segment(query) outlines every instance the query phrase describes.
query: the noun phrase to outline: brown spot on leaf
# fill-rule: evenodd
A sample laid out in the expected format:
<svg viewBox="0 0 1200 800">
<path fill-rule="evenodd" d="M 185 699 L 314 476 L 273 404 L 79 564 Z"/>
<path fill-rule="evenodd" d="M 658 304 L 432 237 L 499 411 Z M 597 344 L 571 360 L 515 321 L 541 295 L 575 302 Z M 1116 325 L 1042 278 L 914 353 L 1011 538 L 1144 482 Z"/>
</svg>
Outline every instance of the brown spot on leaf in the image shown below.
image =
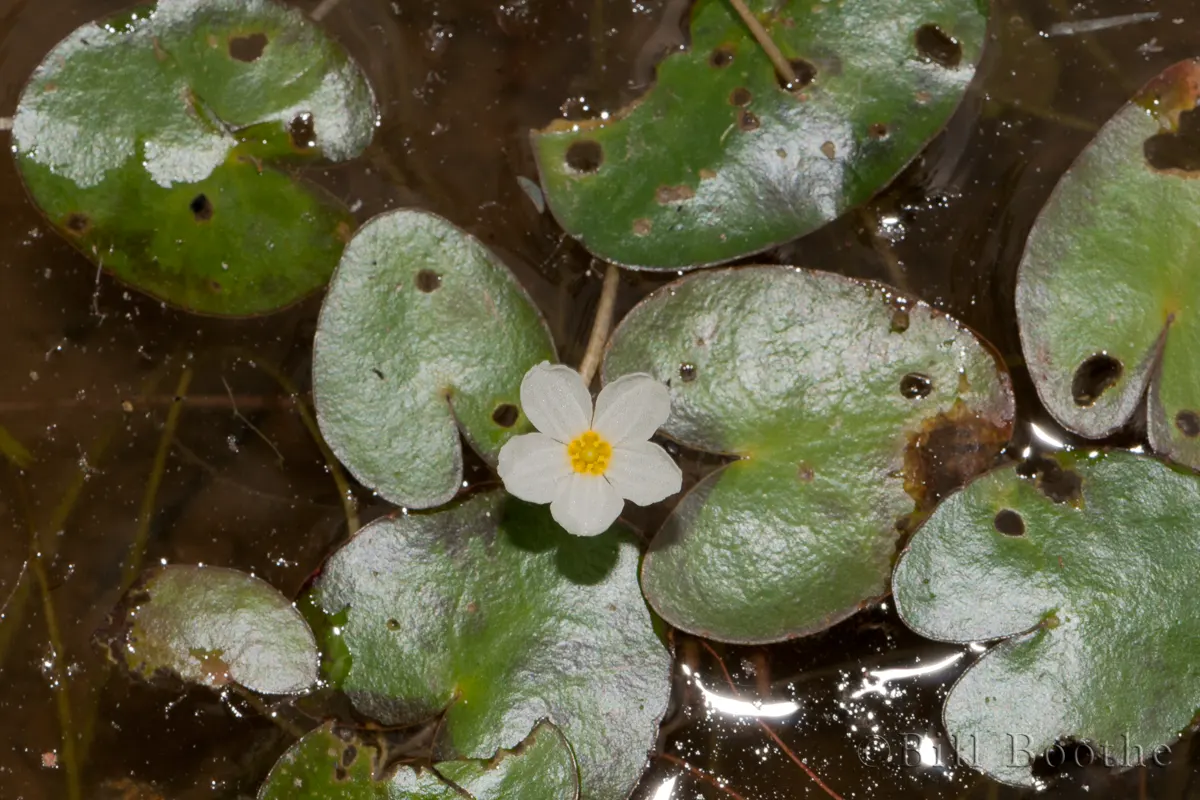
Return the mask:
<svg viewBox="0 0 1200 800">
<path fill-rule="evenodd" d="M 214 211 L 212 203 L 205 194 L 201 193 L 190 202 L 189 207 L 194 217 L 197 222 L 205 222 L 211 219 Z"/>
<path fill-rule="evenodd" d="M 256 61 L 261 57 L 269 41 L 267 36 L 259 31 L 250 35 L 232 37 L 229 41 L 229 53 L 232 58 L 238 61 L 249 63 Z"/>
<path fill-rule="evenodd" d="M 715 68 L 723 68 L 729 66 L 734 61 L 734 55 L 731 49 L 727 47 L 718 47 L 710 53 L 708 61 L 709 65 Z"/>
<path fill-rule="evenodd" d="M 703 168 L 699 170 L 699 176 L 701 180 L 706 180 L 713 179 L 717 177 L 717 172 L 711 169 Z"/>
<path fill-rule="evenodd" d="M 802 461 L 798 466 L 797 473 L 797 477 L 801 482 L 808 483 L 813 481 L 815 477 L 815 473 L 812 466 Z"/>
<path fill-rule="evenodd" d="M 652 229 L 652 224 L 650 220 L 646 218 L 635 219 L 632 225 L 632 230 L 635 235 L 641 237 L 649 235 Z"/>
<path fill-rule="evenodd" d="M 664 185 L 657 188 L 655 194 L 656 200 L 659 204 L 664 205 L 682 202 L 691 199 L 695 196 L 695 191 L 687 185 L 669 186 Z"/>
<path fill-rule="evenodd" d="M 1200 435 L 1200 415 L 1196 411 L 1184 409 L 1178 412 L 1175 417 L 1175 425 L 1184 435 L 1190 438 L 1194 438 Z"/>
<path fill-rule="evenodd" d="M 752 93 L 745 87 L 737 87 L 729 94 L 729 103 L 734 106 L 742 107 L 746 106 L 752 101 L 753 97 Z"/>
<path fill-rule="evenodd" d="M 836 145 L 831 141 L 825 141 L 820 147 L 821 152 L 829 159 L 832 160 L 836 157 Z"/>
<path fill-rule="evenodd" d="M 1038 455 L 1033 457 L 1018 465 L 1017 472 L 1021 477 L 1034 480 L 1038 489 L 1055 503 L 1068 504 L 1078 508 L 1082 506 L 1082 477 L 1072 470 L 1065 469 L 1052 457 Z"/>
<path fill-rule="evenodd" d="M 910 434 L 904 457 L 904 488 L 916 502 L 920 513 L 929 510 L 944 497 L 966 484 L 972 478 L 992 468 L 1009 437 L 1010 429 L 1007 425 L 1001 427 L 967 407 L 965 403 L 958 400 L 949 412 L 943 412 L 925 420 L 917 431 Z"/>
<path fill-rule="evenodd" d="M 91 228 L 91 219 L 85 214 L 77 212 L 69 215 L 65 222 L 65 226 L 68 232 L 78 236 L 85 234 Z"/>
<path fill-rule="evenodd" d="M 757 115 L 745 109 L 740 109 L 738 116 L 738 126 L 741 130 L 749 132 L 758 129 L 761 123 Z"/>
</svg>

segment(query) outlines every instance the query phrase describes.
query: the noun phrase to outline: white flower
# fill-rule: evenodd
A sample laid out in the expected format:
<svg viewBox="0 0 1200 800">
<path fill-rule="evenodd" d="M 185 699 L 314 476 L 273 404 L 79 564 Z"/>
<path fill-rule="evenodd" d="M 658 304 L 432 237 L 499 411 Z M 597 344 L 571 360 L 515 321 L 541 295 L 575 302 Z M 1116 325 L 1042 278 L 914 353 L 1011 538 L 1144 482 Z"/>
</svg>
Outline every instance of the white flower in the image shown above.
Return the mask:
<svg viewBox="0 0 1200 800">
<path fill-rule="evenodd" d="M 670 396 L 666 387 L 647 374 L 628 374 L 602 388 L 593 411 L 592 398 L 579 373 L 569 367 L 543 362 L 529 370 L 522 381 L 520 397 L 525 415 L 540 432 L 517 436 L 504 445 L 499 455 L 499 474 L 510 494 L 533 503 L 550 503 L 552 517 L 571 534 L 590 536 L 604 532 L 620 516 L 626 498 L 641 506 L 657 502 L 681 490 L 682 471 L 662 448 L 648 440 L 670 415 Z"/>
</svg>

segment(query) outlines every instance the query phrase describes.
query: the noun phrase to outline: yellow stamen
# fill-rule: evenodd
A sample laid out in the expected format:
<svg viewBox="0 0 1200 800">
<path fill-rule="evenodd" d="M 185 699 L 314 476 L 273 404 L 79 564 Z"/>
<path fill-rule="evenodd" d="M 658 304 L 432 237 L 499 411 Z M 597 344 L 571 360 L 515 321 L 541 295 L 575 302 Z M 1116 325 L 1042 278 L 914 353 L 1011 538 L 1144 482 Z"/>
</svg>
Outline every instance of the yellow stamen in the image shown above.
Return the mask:
<svg viewBox="0 0 1200 800">
<path fill-rule="evenodd" d="M 604 475 L 612 455 L 612 446 L 594 431 L 589 430 L 570 442 L 567 449 L 572 468 L 578 473 L 596 475 Z"/>
</svg>

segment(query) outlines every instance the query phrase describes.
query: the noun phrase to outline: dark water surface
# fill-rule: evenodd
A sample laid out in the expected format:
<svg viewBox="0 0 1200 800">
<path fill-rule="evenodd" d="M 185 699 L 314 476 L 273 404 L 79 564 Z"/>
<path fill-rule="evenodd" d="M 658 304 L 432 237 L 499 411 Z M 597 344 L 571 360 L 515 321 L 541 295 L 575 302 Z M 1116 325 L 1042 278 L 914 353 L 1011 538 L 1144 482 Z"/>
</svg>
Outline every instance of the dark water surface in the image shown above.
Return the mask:
<svg viewBox="0 0 1200 800">
<path fill-rule="evenodd" d="M 0 800 L 66 797 L 62 723 L 70 717 L 86 798 L 247 798 L 292 737 L 237 696 L 149 687 L 110 670 L 93 642 L 127 575 L 157 561 L 218 564 L 255 572 L 286 592 L 295 592 L 347 532 L 341 498 L 296 405 L 308 401 L 311 342 L 319 297 L 269 318 L 230 322 L 200 318 L 163 307 L 102 275 L 47 227 L 25 197 L 10 158 L 0 159 L 0 422 L 36 459 L 25 473 L 0 472 L 0 602 L 9 597 L 0 626 Z M 580 359 L 601 281 L 589 258 L 521 193 L 516 177 L 536 178 L 526 133 L 559 115 L 583 117 L 623 105 L 651 78 L 655 56 L 677 41 L 686 0 L 341 0 L 324 22 L 368 71 L 382 105 L 383 123 L 366 157 L 316 176 L 366 217 L 408 204 L 432 209 L 482 238 L 512 266 L 546 314 L 567 364 Z M 956 315 L 993 342 L 1013 367 L 1023 423 L 1014 450 L 1028 443 L 1030 422 L 1069 442 L 1038 404 L 1021 364 L 1013 305 L 1014 272 L 1028 229 L 1055 182 L 1101 124 L 1143 83 L 1173 61 L 1200 54 L 1200 8 L 1196 1 L 997 0 L 981 70 L 957 115 L 917 162 L 869 207 L 757 260 L 791 263 L 889 282 Z M 959 766 L 931 763 L 935 749 L 948 756 L 939 721 L 940 701 L 953 678 L 977 655 L 968 648 L 927 642 L 904 629 L 886 603 L 816 637 L 778 646 L 727 648 L 680 637 L 676 703 L 639 798 L 1006 798 L 1020 796 Z M 22 84 L 47 50 L 81 23 L 129 5 L 123 0 L 0 0 L 0 116 L 12 114 Z M 1187 798 L 1197 769 L 1189 737 L 1173 745 L 1165 765 L 1114 774 L 1098 768 L 1069 769 L 1045 795 L 1064 798 Z M 705 692 L 745 702 L 794 703 L 797 709 L 762 726 L 704 703 Z M 626 274 L 617 308 L 620 314 L 663 280 Z M 1087 33 L 1072 27 L 1083 21 L 1149 12 L 1158 18 Z M 366 520 L 388 510 L 359 488 L 360 513 Z M 651 531 L 664 511 L 634 519 Z M 692 478 L 706 464 L 688 460 Z"/>
</svg>

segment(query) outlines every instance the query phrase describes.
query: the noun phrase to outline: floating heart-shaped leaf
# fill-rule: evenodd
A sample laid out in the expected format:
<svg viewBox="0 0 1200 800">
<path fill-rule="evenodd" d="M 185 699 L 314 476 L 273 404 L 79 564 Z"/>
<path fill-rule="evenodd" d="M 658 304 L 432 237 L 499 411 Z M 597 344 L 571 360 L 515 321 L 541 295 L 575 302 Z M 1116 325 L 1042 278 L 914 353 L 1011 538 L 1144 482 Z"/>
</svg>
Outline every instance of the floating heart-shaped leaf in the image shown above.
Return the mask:
<svg viewBox="0 0 1200 800">
<path fill-rule="evenodd" d="M 352 216 L 336 199 L 276 168 L 277 162 L 319 156 L 337 160 L 353 157 L 371 141 L 376 115 L 372 93 L 362 73 L 344 52 L 301 13 L 268 0 L 162 0 L 129 13 L 80 27 L 46 56 L 22 93 L 12 127 L 17 164 L 31 196 L 52 224 L 86 255 L 130 285 L 180 307 L 207 314 L 244 315 L 267 312 L 289 304 L 324 286 L 353 227 Z"/>
<path fill-rule="evenodd" d="M 1200 468 L 1200 371 L 1195 368 L 1195 354 L 1200 343 L 1200 320 L 1191 316 L 1200 306 L 1200 283 L 1194 266 L 1200 255 L 1200 230 L 1195 223 L 1200 210 L 1200 108 L 1200 61 L 1185 61 L 1166 70 L 1108 122 L 1059 183 L 1032 229 L 1019 272 L 1016 297 L 1022 344 L 1032 379 L 1045 406 L 1066 428 L 1087 437 L 1101 438 L 1128 422 L 1146 396 L 1149 442 L 1156 451 L 1195 468 Z"/>
<path fill-rule="evenodd" d="M 558 121 L 532 136 L 548 205 L 564 229 L 602 259 L 630 267 L 678 269 L 728 261 L 804 235 L 872 196 L 892 179 L 948 120 L 972 77 L 985 35 L 988 5 L 977 0 L 871 0 L 781 4 L 772 0 L 750 0 L 748 4 L 792 65 L 797 81 L 783 87 L 773 66 L 727 0 L 698 0 L 691 14 L 691 48 L 668 56 L 658 67 L 656 83 L 645 96 L 621 112 L 588 121 Z"/>
<path fill-rule="evenodd" d="M 382 215 L 365 224 L 349 244 L 332 281 L 322 309 L 314 346 L 314 394 L 322 431 L 340 460 L 363 482 L 394 503 L 421 509 L 448 502 L 462 485 L 462 458 L 459 429 L 478 453 L 494 465 L 500 448 L 512 435 L 532 429 L 519 410 L 519 387 L 526 370 L 544 360 L 555 360 L 553 342 L 539 312 L 506 267 L 479 242 L 436 215 L 418 211 L 398 211 Z"/>
<path fill-rule="evenodd" d="M 644 765 L 669 697 L 669 655 L 657 637 L 637 586 L 638 548 L 618 529 L 594 538 L 573 537 L 555 525 L 545 506 L 532 506 L 494 492 L 472 498 L 442 511 L 383 519 L 365 527 L 328 562 L 315 589 L 315 605 L 333 618 L 336 625 L 319 625 L 325 653 L 344 654 L 328 677 L 346 691 L 360 711 L 385 724 L 409 723 L 444 714 L 436 749 L 438 758 L 488 758 L 499 749 L 514 747 L 540 719 L 549 719 L 565 733 L 579 763 L 582 796 L 594 800 L 621 800 L 632 792 Z"/>
<path fill-rule="evenodd" d="M 163 670 L 187 681 L 217 687 L 233 682 L 263 694 L 286 694 L 304 691 L 317 682 L 318 656 L 315 639 L 305 620 L 287 598 L 261 579 L 228 568 L 171 565 L 150 573 L 129 595 L 114 622 L 116 630 L 109 643 L 112 654 L 132 671 L 150 680 Z"/>
<path fill-rule="evenodd" d="M 1037 472 L 1011 467 L 986 475 L 943 502 L 913 538 L 894 571 L 894 593 L 900 616 L 918 633 L 932 638 L 959 642 L 1010 636 L 969 668 L 951 690 L 944 709 L 945 726 L 966 762 L 1007 783 L 1033 785 L 1030 760 L 1066 740 L 1089 743 L 1097 761 L 1125 767 L 1152 756 L 1190 725 L 1200 705 L 1200 602 L 1193 587 L 1200 568 L 1200 478 L 1147 457 L 1114 451 L 1106 454 L 1063 453 L 1035 464 Z"/>
<path fill-rule="evenodd" d="M 672 410 L 664 433 L 689 446 L 740 458 L 716 471 L 685 496 L 652 543 L 643 568 L 643 588 L 653 607 L 671 624 L 704 636 L 733 642 L 767 642 L 814 632 L 845 618 L 869 600 L 885 594 L 899 538 L 940 495 L 990 467 L 1012 428 L 1013 404 L 1008 377 L 992 353 L 962 325 L 921 303 L 906 304 L 879 288 L 833 275 L 784 267 L 757 267 L 697 274 L 660 289 L 631 311 L 615 334 L 604 364 L 605 381 L 633 372 L 647 372 L 671 385 Z"/>
<path fill-rule="evenodd" d="M 465 760 L 442 762 L 424 770 L 401 766 L 389 771 L 384 743 L 364 740 L 362 732 L 328 723 L 308 733 L 279 759 L 258 794 L 259 800 L 518 800 L 575 800 L 578 796 L 578 771 L 568 743 L 553 725 L 543 722 L 514 751 L 502 751 L 489 761 Z"/>
</svg>

